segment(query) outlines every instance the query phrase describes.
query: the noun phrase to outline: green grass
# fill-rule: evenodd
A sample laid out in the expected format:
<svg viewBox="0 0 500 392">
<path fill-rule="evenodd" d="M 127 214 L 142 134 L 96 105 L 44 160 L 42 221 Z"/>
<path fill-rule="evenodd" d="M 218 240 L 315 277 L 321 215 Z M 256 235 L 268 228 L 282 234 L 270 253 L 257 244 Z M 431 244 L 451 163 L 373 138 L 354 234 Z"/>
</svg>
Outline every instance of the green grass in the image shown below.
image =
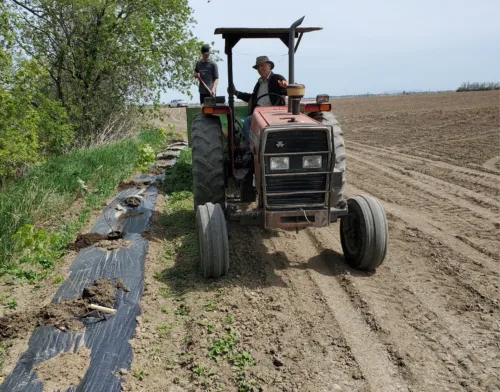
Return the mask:
<svg viewBox="0 0 500 392">
<path fill-rule="evenodd" d="M 166 172 L 165 181 L 165 187 L 168 193 L 175 193 L 184 191 L 190 193 L 192 192 L 192 156 L 191 149 L 184 149 L 181 153 L 176 163 L 171 169 Z"/>
<path fill-rule="evenodd" d="M 166 172 L 164 184 L 166 195 L 166 206 L 161 218 L 161 222 L 165 229 L 166 239 L 163 249 L 163 255 L 167 268 L 155 277 L 160 281 L 169 285 L 171 295 L 181 296 L 193 283 L 198 273 L 198 248 L 196 234 L 195 212 L 193 208 L 191 150 L 186 148 L 181 153 L 179 158 L 174 166 Z M 160 293 L 162 296 L 167 293 Z"/>
<path fill-rule="evenodd" d="M 136 138 L 96 148 L 79 150 L 50 160 L 33 169 L 23 178 L 0 190 L 0 225 L 2 229 L 0 235 L 0 276 L 8 274 L 33 280 L 43 277 L 43 273 L 24 268 L 17 261 L 19 255 L 16 251 L 16 242 L 13 237 L 18 230 L 26 225 L 33 225 L 33 238 L 38 233 L 40 223 L 56 217 L 71 206 L 78 197 L 84 198 L 85 206 L 76 218 L 58 218 L 57 228 L 50 232 L 61 238 L 55 251 L 63 251 L 66 245 L 89 219 L 91 211 L 102 207 L 103 201 L 112 196 L 119 182 L 132 174 L 139 154 L 138 146 L 147 142 L 156 148 L 165 142 L 165 135 L 153 128 L 144 131 Z M 50 270 L 54 263 L 48 263 L 41 270 Z M 30 239 L 24 233 L 23 243 Z"/>
</svg>

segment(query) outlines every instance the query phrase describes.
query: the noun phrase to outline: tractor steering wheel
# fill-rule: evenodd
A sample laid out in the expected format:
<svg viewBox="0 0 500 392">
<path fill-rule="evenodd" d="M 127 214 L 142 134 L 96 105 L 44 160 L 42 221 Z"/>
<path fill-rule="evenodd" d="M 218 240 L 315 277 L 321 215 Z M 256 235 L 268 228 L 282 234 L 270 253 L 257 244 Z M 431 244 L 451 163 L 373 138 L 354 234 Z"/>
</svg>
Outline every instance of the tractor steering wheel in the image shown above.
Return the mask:
<svg viewBox="0 0 500 392">
<path fill-rule="evenodd" d="M 283 96 L 275 93 L 267 93 L 258 97 L 255 102 L 257 106 L 257 102 L 262 98 L 266 96 L 270 96 L 272 95 L 277 96 L 281 99 L 277 101 L 276 104 L 271 105 L 274 106 L 278 106 L 280 105 L 276 105 L 281 102 L 282 100 L 283 104 L 282 106 L 286 106 L 286 102 Z"/>
</svg>

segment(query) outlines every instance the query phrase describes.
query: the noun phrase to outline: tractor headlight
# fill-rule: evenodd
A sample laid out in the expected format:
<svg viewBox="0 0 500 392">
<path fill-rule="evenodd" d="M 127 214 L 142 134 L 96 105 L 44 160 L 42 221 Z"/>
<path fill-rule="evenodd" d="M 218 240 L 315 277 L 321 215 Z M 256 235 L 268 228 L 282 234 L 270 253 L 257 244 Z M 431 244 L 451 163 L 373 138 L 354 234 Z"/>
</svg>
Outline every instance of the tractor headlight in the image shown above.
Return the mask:
<svg viewBox="0 0 500 392">
<path fill-rule="evenodd" d="M 320 155 L 314 155 L 312 156 L 304 156 L 303 159 L 303 168 L 306 169 L 321 168 L 322 166 L 322 156 Z"/>
<path fill-rule="evenodd" d="M 279 157 L 271 157 L 270 160 L 270 164 L 271 170 L 288 170 L 289 168 L 289 157 L 281 156 Z"/>
</svg>

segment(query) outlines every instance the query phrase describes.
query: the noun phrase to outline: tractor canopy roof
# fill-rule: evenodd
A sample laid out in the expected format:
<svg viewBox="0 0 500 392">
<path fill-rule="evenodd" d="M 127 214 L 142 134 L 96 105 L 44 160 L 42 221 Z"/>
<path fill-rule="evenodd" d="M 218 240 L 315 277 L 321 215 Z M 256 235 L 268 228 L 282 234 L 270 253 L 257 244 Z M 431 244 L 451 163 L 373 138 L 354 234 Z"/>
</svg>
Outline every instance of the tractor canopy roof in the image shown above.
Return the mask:
<svg viewBox="0 0 500 392">
<path fill-rule="evenodd" d="M 225 54 L 229 54 L 229 51 L 237 44 L 240 39 L 254 39 L 275 38 L 280 39 L 288 48 L 289 42 L 289 38 L 290 28 L 216 28 L 214 34 L 218 35 L 222 34 L 222 38 L 226 40 L 225 50 Z M 323 28 L 320 27 L 297 27 L 295 30 L 295 38 L 299 37 L 295 49 L 296 50 L 304 33 L 320 30 Z"/>
</svg>

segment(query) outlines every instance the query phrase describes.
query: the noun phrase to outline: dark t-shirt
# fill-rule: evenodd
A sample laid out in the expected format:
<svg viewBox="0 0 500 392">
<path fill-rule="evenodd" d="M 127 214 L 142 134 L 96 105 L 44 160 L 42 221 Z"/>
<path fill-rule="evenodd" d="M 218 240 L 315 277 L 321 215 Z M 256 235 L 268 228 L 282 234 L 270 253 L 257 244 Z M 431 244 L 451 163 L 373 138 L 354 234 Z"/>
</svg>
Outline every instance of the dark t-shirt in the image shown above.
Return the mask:
<svg viewBox="0 0 500 392">
<path fill-rule="evenodd" d="M 215 80 L 219 78 L 218 67 L 216 63 L 210 59 L 207 61 L 199 60 L 196 64 L 195 68 L 195 72 L 200 73 L 201 77 L 205 83 L 209 88 L 212 88 Z M 206 89 L 201 82 L 199 85 L 199 92 L 202 94 L 211 94 Z"/>
</svg>

